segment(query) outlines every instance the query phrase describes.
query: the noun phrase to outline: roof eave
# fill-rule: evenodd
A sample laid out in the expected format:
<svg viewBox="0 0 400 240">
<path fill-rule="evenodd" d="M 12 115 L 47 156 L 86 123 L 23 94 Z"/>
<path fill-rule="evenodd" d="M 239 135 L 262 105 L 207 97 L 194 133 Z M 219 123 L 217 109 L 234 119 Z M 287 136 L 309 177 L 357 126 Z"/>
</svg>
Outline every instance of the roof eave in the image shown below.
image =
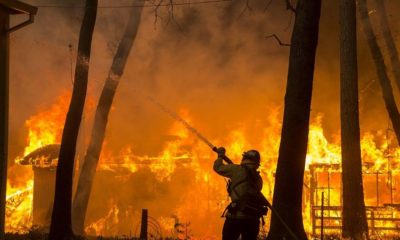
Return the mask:
<svg viewBox="0 0 400 240">
<path fill-rule="evenodd" d="M 11 14 L 27 14 L 34 15 L 37 13 L 38 9 L 38 8 L 28 4 L 24 3 L 20 1 L 14 0 L 0 0 L 0 7 L 3 7 L 7 9 L 10 13 Z"/>
</svg>

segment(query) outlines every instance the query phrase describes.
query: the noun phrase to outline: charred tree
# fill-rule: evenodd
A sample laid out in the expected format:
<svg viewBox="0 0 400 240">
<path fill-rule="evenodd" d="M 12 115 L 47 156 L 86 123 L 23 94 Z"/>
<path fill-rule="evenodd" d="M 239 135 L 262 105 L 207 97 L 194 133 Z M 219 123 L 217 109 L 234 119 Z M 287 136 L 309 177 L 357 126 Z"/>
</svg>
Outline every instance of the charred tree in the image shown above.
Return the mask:
<svg viewBox="0 0 400 240">
<path fill-rule="evenodd" d="M 302 211 L 302 200 L 303 180 L 307 148 L 309 128 L 310 111 L 316 50 L 318 41 L 319 25 L 321 6 L 321 0 L 298 0 L 296 8 L 296 16 L 291 41 L 287 86 L 286 90 L 284 114 L 277 168 L 276 172 L 275 185 L 273 199 L 273 206 L 296 235 L 298 239 L 307 239 L 303 224 Z M 272 214 L 270 231 L 267 239 L 293 239 L 288 232 L 275 214 Z"/>
<path fill-rule="evenodd" d="M 362 166 L 360 142 L 359 114 L 358 97 L 358 80 L 357 57 L 356 4 L 356 0 L 340 0 L 340 98 L 341 120 L 342 177 L 343 195 L 342 236 L 346 239 L 368 239 L 368 228 L 366 216 L 363 190 L 362 171 Z"/>
<path fill-rule="evenodd" d="M 74 198 L 72 211 L 73 219 L 73 225 L 75 233 L 82 235 L 84 234 L 84 223 L 93 182 L 103 143 L 109 114 L 115 94 L 125 67 L 128 57 L 137 35 L 142 11 L 142 7 L 133 9 L 123 37 L 120 42 L 116 53 L 113 60 L 112 65 L 105 83 L 98 103 L 95 115 L 94 123 L 89 144 L 82 167 L 79 178 L 76 193 Z"/>
<path fill-rule="evenodd" d="M 399 144 L 400 142 L 400 117 L 398 109 L 395 100 L 390 80 L 388 76 L 387 71 L 382 53 L 380 49 L 372 27 L 371 21 L 369 17 L 367 4 L 366 0 L 358 0 L 358 10 L 360 14 L 360 18 L 364 33 L 372 56 L 375 63 L 378 78 L 380 83 L 385 104 L 388 113 L 395 133 Z"/>
<path fill-rule="evenodd" d="M 383 35 L 388 51 L 392 67 L 393 74 L 395 78 L 395 82 L 397 86 L 397 87 L 400 91 L 400 63 L 398 51 L 391 31 L 390 28 L 388 19 L 387 14 L 383 0 L 376 0 L 376 5 L 377 13 L 379 18 L 380 26 L 382 30 Z"/>
<path fill-rule="evenodd" d="M 63 132 L 56 175 L 56 182 L 54 202 L 50 229 L 49 240 L 60 240 L 71 239 L 73 236 L 71 221 L 71 210 L 72 192 L 73 174 L 74 160 L 75 156 L 77 139 L 85 103 L 88 79 L 90 57 L 91 51 L 92 39 L 97 13 L 98 0 L 87 0 L 85 6 L 85 11 L 80 31 L 77 59 L 76 63 L 75 78 L 71 100 L 64 127 Z"/>
</svg>

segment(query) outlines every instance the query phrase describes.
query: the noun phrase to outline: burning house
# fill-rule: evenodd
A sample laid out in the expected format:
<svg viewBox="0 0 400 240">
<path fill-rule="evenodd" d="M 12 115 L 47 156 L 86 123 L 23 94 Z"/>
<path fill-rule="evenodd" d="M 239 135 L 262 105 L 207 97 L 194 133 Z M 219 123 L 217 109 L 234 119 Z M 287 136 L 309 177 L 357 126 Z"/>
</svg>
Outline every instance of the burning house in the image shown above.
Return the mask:
<svg viewBox="0 0 400 240">
<path fill-rule="evenodd" d="M 219 216 L 229 201 L 225 192 L 225 184 L 210 170 L 214 156 L 209 154 L 196 139 L 191 136 L 180 123 L 175 123 L 168 134 L 176 135 L 168 139 L 159 155 L 155 156 L 140 156 L 134 153 L 130 145 L 115 155 L 108 151 L 106 145 L 97 172 L 86 224 L 86 232 L 91 235 L 125 235 L 134 234 L 140 224 L 140 212 L 142 208 L 149 208 L 153 218 L 159 225 L 163 236 L 175 235 L 174 225 L 176 221 L 189 222 L 192 234 L 198 235 L 206 231 L 208 236 L 216 236 L 221 222 L 215 221 L 213 226 L 204 228 L 203 221 L 211 215 Z M 322 230 L 325 235 L 340 234 L 341 222 L 341 195 L 340 150 L 339 145 L 328 142 L 321 127 L 321 118 L 316 118 L 310 130 L 310 141 L 304 185 L 303 211 L 305 225 L 310 236 L 319 236 Z M 368 220 L 371 234 L 382 236 L 392 236 L 398 234 L 399 222 L 398 210 L 400 198 L 398 190 L 400 178 L 397 168 L 398 149 L 390 149 L 390 158 L 387 154 L 386 144 L 379 148 L 373 135 L 365 135 L 362 142 L 364 162 L 364 181 Z M 10 207 L 18 199 L 22 200 L 32 198 L 31 205 L 24 210 L 30 216 L 20 219 L 29 222 L 30 226 L 37 225 L 47 228 L 50 221 L 55 172 L 59 147 L 56 143 L 59 133 L 53 132 L 57 121 L 63 122 L 60 113 L 51 116 L 41 113 L 29 119 L 30 138 L 34 142 L 47 137 L 51 141 L 40 141 L 48 145 L 34 149 L 18 162 L 23 165 L 31 165 L 33 172 L 32 177 L 33 187 L 15 193 L 8 203 Z M 263 139 L 265 146 L 261 170 L 264 180 L 264 194 L 271 197 L 274 174 L 272 166 L 276 160 L 269 150 L 276 148 L 274 139 L 279 137 L 277 129 L 275 135 L 265 135 Z M 234 130 L 230 134 L 226 144 L 234 159 L 239 158 L 244 145 L 248 145 L 245 131 Z M 18 224 L 27 224 L 15 221 L 11 230 L 23 230 Z M 62 109 L 65 102 L 61 97 L 55 109 Z M 273 118 L 268 123 L 276 122 Z M 54 111 L 52 106 L 49 111 Z M 47 116 L 44 120 L 41 116 Z"/>
<path fill-rule="evenodd" d="M 373 165 L 365 163 L 364 168 L 363 175 L 365 198 L 367 215 L 367 219 L 371 236 L 384 237 L 397 237 L 400 226 L 400 194 L 398 190 L 400 178 L 400 174 L 396 171 L 390 169 L 380 170 L 374 169 Z M 320 164 L 316 163 L 309 166 L 309 170 L 307 178 L 309 178 L 309 184 L 306 189 L 309 195 L 309 204 L 306 208 L 310 210 L 311 222 L 311 235 L 317 237 L 322 233 L 326 235 L 340 235 L 341 229 L 341 225 L 342 199 L 341 194 L 342 190 L 341 179 L 341 169 L 339 164 Z"/>
</svg>

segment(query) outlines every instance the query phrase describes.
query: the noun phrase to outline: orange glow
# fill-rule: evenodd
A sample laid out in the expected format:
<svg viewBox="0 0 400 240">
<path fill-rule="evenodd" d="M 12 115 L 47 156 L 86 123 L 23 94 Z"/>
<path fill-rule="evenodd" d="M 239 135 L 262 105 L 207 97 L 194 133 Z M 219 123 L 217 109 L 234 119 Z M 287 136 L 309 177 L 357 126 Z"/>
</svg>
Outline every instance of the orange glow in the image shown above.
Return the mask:
<svg viewBox="0 0 400 240">
<path fill-rule="evenodd" d="M 29 231 L 32 225 L 31 211 L 32 207 L 33 193 L 33 180 L 28 180 L 25 186 L 18 186 L 14 187 L 7 183 L 6 212 L 6 232 L 25 232 Z"/>
<path fill-rule="evenodd" d="M 116 204 L 112 204 L 109 211 L 107 215 L 88 225 L 85 229 L 85 231 L 89 234 L 98 236 L 107 235 L 115 235 L 116 233 L 115 229 L 119 222 L 118 217 L 119 210 Z"/>
<path fill-rule="evenodd" d="M 62 130 L 64 125 L 65 117 L 68 109 L 70 98 L 71 97 L 70 93 L 65 93 L 58 98 L 56 103 L 52 105 L 49 109 L 42 112 L 32 117 L 26 121 L 26 125 L 28 129 L 28 144 L 25 148 L 24 152 L 24 156 L 32 152 L 37 149 L 47 145 L 56 143 L 60 143 L 61 139 Z"/>
<path fill-rule="evenodd" d="M 99 166 L 97 171 L 111 171 L 117 176 L 121 169 L 131 177 L 146 168 L 159 183 L 167 184 L 174 181 L 177 173 L 183 169 L 190 170 L 191 178 L 182 178 L 181 183 L 191 184 L 176 196 L 167 196 L 168 200 L 160 199 L 153 199 L 148 201 L 170 201 L 162 206 L 169 206 L 168 214 L 156 216 L 164 233 L 168 236 L 174 229 L 175 218 L 182 222 L 190 222 L 191 234 L 197 238 L 218 239 L 222 223 L 219 216 L 229 201 L 225 191 L 225 183 L 223 179 L 212 171 L 212 165 L 215 155 L 205 144 L 201 142 L 182 125 L 176 121 L 170 128 L 167 133 L 174 136 L 173 140 L 165 142 L 161 151 L 155 156 L 141 156 L 135 153 L 133 145 L 128 144 L 116 155 L 108 149 L 107 138 L 104 143 Z M 268 118 L 241 124 L 228 130 L 225 138 L 211 140 L 219 145 L 226 147 L 228 156 L 238 164 L 243 152 L 250 149 L 258 149 L 263 157 L 260 171 L 264 180 L 263 192 L 268 199 L 272 198 L 274 179 L 274 174 L 278 153 L 281 127 L 279 109 L 270 108 Z M 68 105 L 69 95 L 62 95 L 56 104 L 26 121 L 26 125 L 29 130 L 27 146 L 24 151 L 24 155 L 28 154 L 38 148 L 46 145 L 60 142 L 63 124 Z M 33 179 L 31 171 L 26 170 L 31 175 L 24 184 L 16 186 L 9 186 L 7 193 L 7 231 L 26 231 L 26 227 L 30 227 L 32 208 L 32 195 Z M 308 184 L 311 164 L 341 164 L 340 141 L 328 142 L 322 126 L 322 116 L 320 115 L 311 121 L 308 149 L 306 160 L 306 171 L 305 184 Z M 387 144 L 377 144 L 378 140 L 382 141 L 383 135 L 376 136 L 370 133 L 364 133 L 361 141 L 363 162 L 373 165 L 367 167 L 368 171 L 387 171 L 388 164 L 387 149 Z M 129 224 L 119 219 L 120 209 L 116 198 L 103 216 L 87 223 L 86 230 L 89 234 L 104 235 L 118 235 L 118 225 Z M 304 224 L 307 231 L 311 233 L 311 210 L 309 193 L 305 190 L 304 205 Z M 391 165 L 397 166 L 400 153 L 400 149 L 392 149 Z M 340 192 L 332 192 L 330 196 L 332 200 L 331 205 L 340 205 Z M 196 121 L 192 119 L 187 110 L 181 110 L 180 115 L 190 123 L 196 126 Z M 140 206 L 132 213 L 139 217 Z M 319 184 L 324 185 L 326 180 L 322 180 Z M 97 201 L 95 195 L 90 201 Z M 325 171 L 320 169 L 321 175 Z M 395 167 L 394 172 L 399 170 Z M 9 179 L 10 183 L 15 180 Z"/>
<path fill-rule="evenodd" d="M 34 184 L 32 169 L 27 166 L 15 166 L 9 170 L 10 172 L 17 171 L 19 179 L 14 179 L 9 176 L 7 188 L 6 223 L 6 232 L 27 232 L 32 226 L 33 182 Z M 24 156 L 25 156 L 37 149 L 50 144 L 60 143 L 61 139 L 61 136 L 70 97 L 70 93 L 65 93 L 59 97 L 55 103 L 48 109 L 33 116 L 26 121 L 26 126 L 28 130 L 28 134 L 27 145 L 24 150 Z M 42 161 L 38 161 L 34 163 L 42 166 Z M 17 163 L 22 159 L 16 159 Z"/>
</svg>

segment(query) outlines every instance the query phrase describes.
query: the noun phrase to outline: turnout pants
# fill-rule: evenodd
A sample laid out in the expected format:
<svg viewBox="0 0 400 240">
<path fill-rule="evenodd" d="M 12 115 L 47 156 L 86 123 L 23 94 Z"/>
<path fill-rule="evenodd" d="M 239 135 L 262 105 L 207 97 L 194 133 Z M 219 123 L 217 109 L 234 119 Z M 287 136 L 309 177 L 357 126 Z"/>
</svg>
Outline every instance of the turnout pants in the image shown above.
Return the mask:
<svg viewBox="0 0 400 240">
<path fill-rule="evenodd" d="M 237 240 L 241 234 L 241 240 L 256 240 L 259 233 L 260 227 L 260 220 L 256 218 L 242 219 L 231 218 L 227 217 L 224 224 L 223 228 L 222 239 L 225 240 Z"/>
</svg>

